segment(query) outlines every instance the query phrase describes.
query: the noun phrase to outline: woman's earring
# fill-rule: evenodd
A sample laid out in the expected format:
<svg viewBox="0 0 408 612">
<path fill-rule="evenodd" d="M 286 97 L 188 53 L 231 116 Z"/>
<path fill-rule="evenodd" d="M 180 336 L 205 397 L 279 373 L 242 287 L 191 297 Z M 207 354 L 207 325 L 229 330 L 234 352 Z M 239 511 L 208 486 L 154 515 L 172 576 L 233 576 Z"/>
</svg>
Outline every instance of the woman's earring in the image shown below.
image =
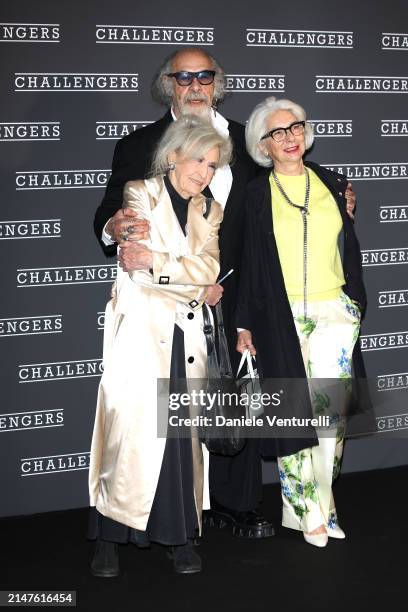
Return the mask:
<svg viewBox="0 0 408 612">
<path fill-rule="evenodd" d="M 267 158 L 271 157 L 269 155 L 269 154 L 264 146 L 259 143 L 258 144 L 258 150 Z"/>
<path fill-rule="evenodd" d="M 175 164 L 176 163 L 172 162 L 168 164 L 167 170 L 168 172 L 176 170 L 175 169 Z"/>
</svg>

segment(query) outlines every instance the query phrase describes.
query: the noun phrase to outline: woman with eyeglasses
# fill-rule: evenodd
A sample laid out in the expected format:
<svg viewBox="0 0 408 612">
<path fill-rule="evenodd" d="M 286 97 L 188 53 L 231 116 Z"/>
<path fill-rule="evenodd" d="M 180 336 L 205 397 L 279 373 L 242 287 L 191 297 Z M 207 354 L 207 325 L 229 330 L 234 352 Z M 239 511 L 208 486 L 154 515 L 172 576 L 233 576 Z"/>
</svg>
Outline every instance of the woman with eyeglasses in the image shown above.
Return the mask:
<svg viewBox="0 0 408 612">
<path fill-rule="evenodd" d="M 239 330 L 237 348 L 240 353 L 247 349 L 255 356 L 263 378 L 307 379 L 308 389 L 304 395 L 308 415 L 326 415 L 329 428 L 316 430 L 319 439 L 302 450 L 302 440 L 297 440 L 300 450 L 293 452 L 287 439 L 268 440 L 277 454 L 283 504 L 282 526 L 302 531 L 306 542 L 319 547 L 327 546 L 328 538 L 346 538 L 339 525 L 332 490 L 332 482 L 339 473 L 343 449 L 345 415 L 350 401 L 349 392 L 352 373 L 357 377 L 365 377 L 358 340 L 361 316 L 367 306 L 363 282 L 360 249 L 351 218 L 347 215 L 345 195 L 347 178 L 302 158 L 313 143 L 313 131 L 303 108 L 290 100 L 269 97 L 255 107 L 246 126 L 247 149 L 254 160 L 267 170 L 249 184 L 247 189 L 246 230 L 236 322 Z M 333 378 L 346 384 L 328 384 Z"/>
</svg>

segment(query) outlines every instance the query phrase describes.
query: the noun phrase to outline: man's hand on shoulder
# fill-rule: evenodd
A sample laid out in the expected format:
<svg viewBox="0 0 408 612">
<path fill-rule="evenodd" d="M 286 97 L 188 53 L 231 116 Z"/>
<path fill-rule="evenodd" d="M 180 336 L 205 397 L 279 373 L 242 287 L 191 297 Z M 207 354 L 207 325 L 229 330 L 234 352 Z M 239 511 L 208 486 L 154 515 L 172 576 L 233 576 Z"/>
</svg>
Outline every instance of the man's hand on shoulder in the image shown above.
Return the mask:
<svg viewBox="0 0 408 612">
<path fill-rule="evenodd" d="M 115 242 L 119 243 L 125 240 L 130 240 L 134 241 L 148 239 L 150 227 L 148 221 L 138 218 L 137 214 L 132 208 L 126 208 L 124 209 L 119 209 L 112 218 L 111 217 L 106 226 L 105 230 Z"/>
<path fill-rule="evenodd" d="M 352 188 L 352 183 L 348 181 L 347 186 L 347 187 L 345 191 L 345 196 L 347 205 L 346 207 L 347 213 L 351 219 L 354 219 L 354 210 L 356 206 L 356 197 L 355 193 Z"/>
</svg>

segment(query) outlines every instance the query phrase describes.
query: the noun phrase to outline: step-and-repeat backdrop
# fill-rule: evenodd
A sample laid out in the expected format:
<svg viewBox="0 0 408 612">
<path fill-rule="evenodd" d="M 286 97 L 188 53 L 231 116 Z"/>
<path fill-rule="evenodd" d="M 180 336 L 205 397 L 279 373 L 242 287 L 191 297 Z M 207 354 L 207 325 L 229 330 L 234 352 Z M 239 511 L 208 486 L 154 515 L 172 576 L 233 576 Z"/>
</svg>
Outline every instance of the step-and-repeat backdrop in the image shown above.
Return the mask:
<svg viewBox="0 0 408 612">
<path fill-rule="evenodd" d="M 407 199 L 408 173 L 408 5 L 403 1 L 360 0 L 337 3 L 322 0 L 273 3 L 267 0 L 234 3 L 151 0 L 147 2 L 93 0 L 65 2 L 19 0 L 2 7 L 0 28 L 1 98 L 0 135 L 2 196 L 0 222 L 1 278 L 0 343 L 2 353 L 0 427 L 0 516 L 86 506 L 88 462 L 97 387 L 102 368 L 103 312 L 115 274 L 115 261 L 104 256 L 93 233 L 92 221 L 108 180 L 114 145 L 119 138 L 159 118 L 165 111 L 151 101 L 150 82 L 164 56 L 183 45 L 200 45 L 216 56 L 226 69 L 229 95 L 220 111 L 226 116 L 244 123 L 255 104 L 270 94 L 290 98 L 304 105 L 315 128 L 316 142 L 309 158 L 349 176 L 358 197 L 356 224 L 361 243 L 369 306 L 362 333 L 361 344 L 369 374 L 376 380 L 376 391 L 385 411 L 377 417 L 378 433 L 369 439 L 351 440 L 346 447 L 344 469 L 350 471 L 408 463 L 403 429 L 408 427 L 408 415 L 404 415 L 408 384 L 408 203 Z M 274 480 L 271 464 L 264 464 L 265 481 Z"/>
</svg>

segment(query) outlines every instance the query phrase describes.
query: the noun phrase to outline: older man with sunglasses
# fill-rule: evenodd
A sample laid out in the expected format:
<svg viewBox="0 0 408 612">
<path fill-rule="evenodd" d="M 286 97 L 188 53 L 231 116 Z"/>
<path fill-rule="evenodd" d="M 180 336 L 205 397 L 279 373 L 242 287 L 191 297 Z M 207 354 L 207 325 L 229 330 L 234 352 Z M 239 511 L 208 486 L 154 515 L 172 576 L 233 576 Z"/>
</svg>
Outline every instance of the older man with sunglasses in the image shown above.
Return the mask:
<svg viewBox="0 0 408 612">
<path fill-rule="evenodd" d="M 164 63 L 155 78 L 152 89 L 153 97 L 168 108 L 166 114 L 153 124 L 129 134 L 117 143 L 112 164 L 112 174 L 103 200 L 96 212 L 94 225 L 96 234 L 106 254 L 116 254 L 115 243 L 121 243 L 120 264 L 125 271 L 131 271 L 139 264 L 138 240 L 144 238 L 149 230 L 147 222 L 134 217 L 131 210 L 121 210 L 123 188 L 126 181 L 145 178 L 149 171 L 154 150 L 160 138 L 170 123 L 187 112 L 207 116 L 219 132 L 230 135 L 234 145 L 233 164 L 218 169 L 204 195 L 211 196 L 224 207 L 224 217 L 220 232 L 220 278 L 233 268 L 235 272 L 229 276 L 223 287 L 215 285 L 209 290 L 207 302 L 214 306 L 222 296 L 225 326 L 232 360 L 236 361 L 235 352 L 236 332 L 233 325 L 233 312 L 235 307 L 239 264 L 243 237 L 243 202 L 246 185 L 257 173 L 257 167 L 246 152 L 244 127 L 235 121 L 225 119 L 216 109 L 217 105 L 224 98 L 225 82 L 224 72 L 215 59 L 203 50 L 195 47 L 187 47 L 174 52 Z M 211 509 L 206 516 L 210 524 L 221 527 L 229 525 L 235 535 L 253 538 L 273 536 L 273 525 L 257 510 L 262 494 L 261 459 L 259 440 L 248 440 L 243 450 L 234 457 L 210 456 L 210 473 Z"/>
</svg>

